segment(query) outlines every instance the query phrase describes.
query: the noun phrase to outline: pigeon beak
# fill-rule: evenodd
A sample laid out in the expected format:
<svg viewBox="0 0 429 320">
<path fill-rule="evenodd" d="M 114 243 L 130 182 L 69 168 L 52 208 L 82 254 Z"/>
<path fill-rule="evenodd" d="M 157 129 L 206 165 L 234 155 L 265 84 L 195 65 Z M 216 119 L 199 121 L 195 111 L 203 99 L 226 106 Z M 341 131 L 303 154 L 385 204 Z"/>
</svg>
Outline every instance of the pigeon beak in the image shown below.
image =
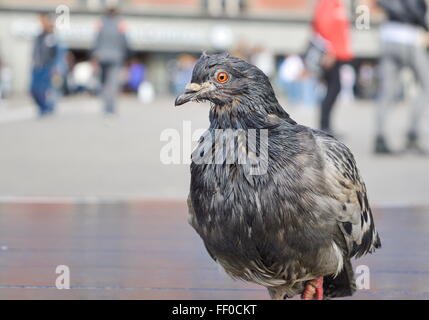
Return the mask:
<svg viewBox="0 0 429 320">
<path fill-rule="evenodd" d="M 190 83 L 186 85 L 185 92 L 177 97 L 175 101 L 175 106 L 179 106 L 191 101 L 194 100 L 198 93 L 202 88 L 203 87 L 199 84 L 195 83 Z"/>
</svg>

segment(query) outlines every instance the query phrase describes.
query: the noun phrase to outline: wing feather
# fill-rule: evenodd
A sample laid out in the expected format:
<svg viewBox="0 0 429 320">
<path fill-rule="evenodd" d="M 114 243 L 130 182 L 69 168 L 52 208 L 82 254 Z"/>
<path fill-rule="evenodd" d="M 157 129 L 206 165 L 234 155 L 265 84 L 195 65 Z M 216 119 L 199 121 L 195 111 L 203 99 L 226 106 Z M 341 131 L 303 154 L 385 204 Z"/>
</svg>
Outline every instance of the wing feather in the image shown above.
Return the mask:
<svg viewBox="0 0 429 320">
<path fill-rule="evenodd" d="M 379 236 L 376 230 L 372 213 L 368 200 L 366 187 L 361 177 L 352 153 L 345 145 L 328 135 L 320 134 L 317 139 L 322 152 L 322 156 L 324 160 L 324 176 L 328 183 L 329 187 L 328 196 L 334 200 L 337 209 L 334 213 L 344 237 L 346 241 L 349 257 L 359 257 L 367 253 L 370 253 L 381 246 Z"/>
</svg>

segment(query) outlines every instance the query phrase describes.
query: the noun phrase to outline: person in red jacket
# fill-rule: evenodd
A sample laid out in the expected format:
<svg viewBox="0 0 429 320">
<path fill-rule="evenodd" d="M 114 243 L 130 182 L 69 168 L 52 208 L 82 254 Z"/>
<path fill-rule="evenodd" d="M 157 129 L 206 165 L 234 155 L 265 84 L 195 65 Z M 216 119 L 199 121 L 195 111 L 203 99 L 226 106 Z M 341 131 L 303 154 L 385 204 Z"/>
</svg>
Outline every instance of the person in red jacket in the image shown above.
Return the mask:
<svg viewBox="0 0 429 320">
<path fill-rule="evenodd" d="M 316 5 L 313 22 L 313 32 L 318 36 L 325 40 L 326 53 L 322 60 L 323 78 L 326 83 L 327 88 L 326 95 L 322 101 L 321 108 L 320 129 L 332 134 L 331 121 L 331 115 L 333 107 L 341 90 L 340 73 L 340 68 L 343 63 L 351 61 L 353 58 L 350 39 L 350 24 L 345 6 L 341 0 L 319 0 Z"/>
</svg>

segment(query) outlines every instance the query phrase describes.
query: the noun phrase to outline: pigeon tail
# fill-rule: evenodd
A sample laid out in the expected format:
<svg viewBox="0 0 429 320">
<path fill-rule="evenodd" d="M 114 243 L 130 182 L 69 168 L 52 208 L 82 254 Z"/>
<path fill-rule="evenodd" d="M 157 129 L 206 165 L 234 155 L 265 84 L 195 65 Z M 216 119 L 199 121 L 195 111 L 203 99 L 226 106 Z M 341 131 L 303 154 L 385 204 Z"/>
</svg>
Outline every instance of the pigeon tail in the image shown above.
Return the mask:
<svg viewBox="0 0 429 320">
<path fill-rule="evenodd" d="M 350 296 L 356 291 L 356 287 L 353 268 L 350 259 L 344 260 L 344 266 L 341 272 L 335 277 L 333 275 L 325 276 L 324 279 L 324 298 L 334 298 Z"/>
</svg>

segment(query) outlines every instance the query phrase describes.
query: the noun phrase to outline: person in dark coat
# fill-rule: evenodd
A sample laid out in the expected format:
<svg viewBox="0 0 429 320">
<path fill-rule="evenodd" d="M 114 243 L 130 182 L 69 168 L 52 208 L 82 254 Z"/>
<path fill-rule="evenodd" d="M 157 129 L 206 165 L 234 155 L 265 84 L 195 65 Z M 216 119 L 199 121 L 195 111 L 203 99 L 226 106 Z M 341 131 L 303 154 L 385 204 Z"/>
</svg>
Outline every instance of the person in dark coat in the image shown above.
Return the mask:
<svg viewBox="0 0 429 320">
<path fill-rule="evenodd" d="M 64 51 L 60 45 L 58 40 L 54 32 L 54 26 L 49 15 L 47 14 L 40 14 L 39 18 L 42 28 L 42 32 L 35 38 L 32 59 L 32 67 L 30 91 L 32 96 L 38 107 L 40 116 L 45 116 L 54 112 L 55 106 L 58 96 L 57 86 L 55 84 L 55 80 L 60 78 L 62 59 L 64 56 Z"/>
</svg>

